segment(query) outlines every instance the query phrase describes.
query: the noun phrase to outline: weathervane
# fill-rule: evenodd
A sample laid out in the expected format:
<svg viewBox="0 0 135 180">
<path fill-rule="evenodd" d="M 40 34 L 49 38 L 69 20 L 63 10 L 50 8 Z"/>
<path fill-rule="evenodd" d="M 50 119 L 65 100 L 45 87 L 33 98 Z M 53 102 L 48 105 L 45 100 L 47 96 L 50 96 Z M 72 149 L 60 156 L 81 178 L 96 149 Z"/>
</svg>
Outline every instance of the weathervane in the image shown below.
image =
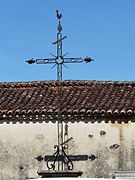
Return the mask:
<svg viewBox="0 0 135 180">
<path fill-rule="evenodd" d="M 65 150 L 65 145 L 64 147 L 65 142 L 63 142 L 63 135 L 64 131 L 62 117 L 61 113 L 62 105 L 61 99 L 62 89 L 62 66 L 65 66 L 65 64 L 72 63 L 79 63 L 83 62 L 83 61 L 87 63 L 92 61 L 94 60 L 89 57 L 84 58 L 79 57 L 79 58 L 70 57 L 72 58 L 64 57 L 69 53 L 67 53 L 63 55 L 62 52 L 62 41 L 67 38 L 67 36 L 63 36 L 62 38 L 62 32 L 61 34 L 62 28 L 62 26 L 60 21 L 62 17 L 62 14 L 59 14 L 58 10 L 56 10 L 58 20 L 59 20 L 57 28 L 58 29 L 57 36 L 57 40 L 51 44 L 56 44 L 57 46 L 57 55 L 51 54 L 54 57 L 52 58 L 46 58 L 38 59 L 34 60 L 33 58 L 26 61 L 27 63 L 32 64 L 34 63 L 39 64 L 54 64 L 53 67 L 57 66 L 57 81 L 59 82 L 58 85 L 58 104 L 57 104 L 59 109 L 58 116 L 58 122 L 57 126 L 58 136 L 58 145 L 56 145 L 53 147 L 57 150 L 56 151 L 53 155 L 54 160 L 53 163 L 49 164 L 49 162 L 52 160 L 48 159 L 47 164 L 48 169 L 50 169 L 55 170 L 56 166 L 56 161 L 58 160 L 58 166 L 58 170 L 64 170 L 64 168 L 68 168 L 66 169 L 71 170 L 73 169 L 73 164 L 69 157 L 66 153 Z M 60 159 L 59 161 L 58 158 Z M 58 157 L 62 157 L 60 158 Z"/>
</svg>

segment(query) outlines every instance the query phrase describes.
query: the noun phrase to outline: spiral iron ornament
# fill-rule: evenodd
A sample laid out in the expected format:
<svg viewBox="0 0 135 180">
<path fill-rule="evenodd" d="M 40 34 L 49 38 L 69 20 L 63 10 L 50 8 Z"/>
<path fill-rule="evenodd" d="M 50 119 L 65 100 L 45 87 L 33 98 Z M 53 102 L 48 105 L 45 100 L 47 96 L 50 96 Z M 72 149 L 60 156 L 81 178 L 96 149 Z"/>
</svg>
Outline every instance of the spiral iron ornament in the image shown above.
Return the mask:
<svg viewBox="0 0 135 180">
<path fill-rule="evenodd" d="M 56 150 L 56 152 L 48 159 L 46 164 L 48 169 L 51 170 L 55 170 L 56 165 L 56 161 L 61 161 L 66 165 L 68 170 L 73 170 L 73 164 L 71 160 L 67 154 L 65 152 L 65 148 L 66 147 L 62 146 L 62 157 L 60 154 L 60 150 L 58 145 L 55 145 L 54 147 Z M 54 159 L 52 164 L 51 161 L 52 163 L 52 158 L 53 159 Z"/>
</svg>

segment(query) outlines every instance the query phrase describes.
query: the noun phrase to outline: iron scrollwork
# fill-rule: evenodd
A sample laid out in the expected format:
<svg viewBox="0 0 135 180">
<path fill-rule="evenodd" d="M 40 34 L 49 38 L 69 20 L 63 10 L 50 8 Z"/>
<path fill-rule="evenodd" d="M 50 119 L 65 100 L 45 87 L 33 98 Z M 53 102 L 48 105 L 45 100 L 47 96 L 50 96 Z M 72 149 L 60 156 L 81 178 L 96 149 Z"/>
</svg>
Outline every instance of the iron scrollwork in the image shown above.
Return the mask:
<svg viewBox="0 0 135 180">
<path fill-rule="evenodd" d="M 52 170 L 50 169 L 55 170 L 55 164 L 59 154 L 59 148 L 56 144 L 54 147 L 56 150 L 56 152 L 51 156 L 52 157 L 48 159 L 46 164 L 47 164 L 48 169 L 50 170 Z M 55 157 L 53 163 L 49 164 L 49 163 L 53 157 Z"/>
<path fill-rule="evenodd" d="M 63 161 L 65 165 L 67 165 L 68 170 L 73 170 L 73 164 L 71 160 L 67 154 L 66 154 L 64 149 L 66 148 L 62 147 L 62 151 L 64 158 L 63 156 Z"/>
<path fill-rule="evenodd" d="M 60 155 L 60 150 L 58 145 L 55 145 L 54 147 L 56 150 L 56 152 L 48 159 L 46 165 L 47 163 L 47 168 L 50 170 L 55 170 L 56 162 L 57 161 L 61 161 L 67 166 L 68 170 L 73 170 L 73 164 L 71 160 L 65 152 L 65 147 L 62 146 L 62 155 Z M 53 159 L 53 163 L 49 163 L 52 161 Z"/>
</svg>

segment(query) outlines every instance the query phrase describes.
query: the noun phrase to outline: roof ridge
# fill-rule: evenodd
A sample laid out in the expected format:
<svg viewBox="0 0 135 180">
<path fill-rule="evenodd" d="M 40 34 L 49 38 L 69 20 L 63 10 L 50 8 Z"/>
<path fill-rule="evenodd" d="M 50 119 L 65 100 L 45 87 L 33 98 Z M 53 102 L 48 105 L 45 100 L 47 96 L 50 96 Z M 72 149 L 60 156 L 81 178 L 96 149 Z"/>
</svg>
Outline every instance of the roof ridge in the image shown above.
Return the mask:
<svg viewBox="0 0 135 180">
<path fill-rule="evenodd" d="M 44 80 L 38 81 L 39 80 L 35 81 L 28 81 L 24 82 L 26 81 L 18 82 L 0 82 L 0 88 L 7 88 L 12 87 L 10 88 L 25 87 L 32 87 L 45 86 L 45 85 L 49 86 L 49 85 L 53 86 L 57 86 L 58 81 L 56 80 Z M 108 81 L 98 80 L 63 80 L 63 85 L 70 86 L 75 85 L 84 86 L 82 85 L 97 84 L 104 84 L 121 85 L 130 85 L 135 86 L 135 81 L 115 81 L 109 80 L 111 81 L 106 80 Z"/>
</svg>

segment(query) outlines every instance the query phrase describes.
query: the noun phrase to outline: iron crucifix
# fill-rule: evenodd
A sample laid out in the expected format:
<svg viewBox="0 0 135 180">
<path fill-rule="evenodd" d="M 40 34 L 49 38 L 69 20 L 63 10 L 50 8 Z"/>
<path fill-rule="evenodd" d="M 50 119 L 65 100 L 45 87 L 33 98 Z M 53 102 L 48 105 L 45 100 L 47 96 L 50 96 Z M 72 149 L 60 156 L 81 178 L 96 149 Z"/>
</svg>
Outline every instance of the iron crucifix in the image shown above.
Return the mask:
<svg viewBox="0 0 135 180">
<path fill-rule="evenodd" d="M 62 26 L 60 21 L 62 17 L 62 14 L 59 14 L 58 10 L 55 12 L 57 13 L 58 23 L 57 30 L 58 28 L 57 36 L 57 40 L 51 44 L 57 45 L 57 53 L 56 55 L 50 54 L 54 57 L 52 58 L 46 58 L 38 59 L 34 60 L 33 58 L 26 61 L 29 64 L 34 64 L 32 63 L 41 64 L 53 64 L 53 67 L 57 66 L 57 72 L 58 90 L 58 101 L 57 105 L 59 110 L 58 114 L 57 127 L 58 141 L 58 145 L 53 146 L 56 148 L 56 153 L 53 154 L 55 155 L 54 162 L 56 158 L 62 156 L 62 157 L 66 157 L 69 160 L 67 161 L 63 161 L 65 160 L 58 161 L 58 170 L 64 170 L 66 167 L 66 165 L 68 169 L 71 170 L 73 169 L 73 164 L 71 160 L 69 158 L 65 151 L 65 148 L 63 144 L 64 127 L 63 123 L 61 111 L 62 107 L 61 96 L 62 98 L 62 67 L 69 63 L 80 63 L 85 62 L 87 63 L 92 61 L 94 60 L 89 57 L 84 58 L 78 57 L 80 58 L 74 57 L 64 57 L 69 53 L 67 53 L 63 55 L 62 50 L 62 41 L 67 38 L 67 36 L 63 36 L 62 38 L 62 32 L 61 34 L 62 28 Z M 56 167 L 55 168 L 55 163 L 53 163 L 53 167 L 49 168 L 54 170 Z M 65 138 L 64 140 L 66 140 Z M 48 160 L 49 162 L 49 159 Z"/>
</svg>

